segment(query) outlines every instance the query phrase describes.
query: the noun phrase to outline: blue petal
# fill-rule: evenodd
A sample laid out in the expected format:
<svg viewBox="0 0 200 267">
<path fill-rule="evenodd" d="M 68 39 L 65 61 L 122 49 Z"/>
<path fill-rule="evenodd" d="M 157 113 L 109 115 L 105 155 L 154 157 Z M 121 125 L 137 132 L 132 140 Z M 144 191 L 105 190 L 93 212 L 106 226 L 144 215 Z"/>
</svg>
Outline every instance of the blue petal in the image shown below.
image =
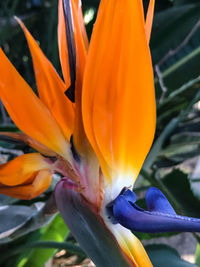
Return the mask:
<svg viewBox="0 0 200 267">
<path fill-rule="evenodd" d="M 147 191 L 145 197 L 146 204 L 148 211 L 155 211 L 164 213 L 169 214 L 173 214 L 175 215 L 176 213 L 167 199 L 162 192 L 158 189 L 154 187 L 150 187 Z"/>
<path fill-rule="evenodd" d="M 125 188 L 124 187 L 120 194 L 121 195 L 123 195 L 126 199 L 128 201 L 132 204 L 134 204 L 136 201 L 136 196 L 134 192 L 128 189 L 128 190 Z M 115 200 L 111 202 L 106 206 L 107 214 L 109 218 L 112 223 L 112 224 L 116 224 L 118 223 L 114 216 L 113 215 L 113 205 Z"/>
<path fill-rule="evenodd" d="M 166 209 L 164 212 L 156 211 L 146 211 L 139 208 L 136 204 L 132 204 L 128 201 L 124 195 L 119 195 L 114 202 L 113 207 L 113 215 L 117 222 L 129 229 L 134 231 L 150 233 L 173 232 L 200 232 L 200 219 L 186 217 L 177 215 L 173 213 L 166 214 Z M 157 205 L 159 208 L 163 205 Z"/>
<path fill-rule="evenodd" d="M 123 195 L 126 199 L 128 201 L 133 204 L 136 202 L 136 197 L 135 193 L 131 190 L 127 189 L 129 190 L 126 190 L 123 194 Z"/>
</svg>

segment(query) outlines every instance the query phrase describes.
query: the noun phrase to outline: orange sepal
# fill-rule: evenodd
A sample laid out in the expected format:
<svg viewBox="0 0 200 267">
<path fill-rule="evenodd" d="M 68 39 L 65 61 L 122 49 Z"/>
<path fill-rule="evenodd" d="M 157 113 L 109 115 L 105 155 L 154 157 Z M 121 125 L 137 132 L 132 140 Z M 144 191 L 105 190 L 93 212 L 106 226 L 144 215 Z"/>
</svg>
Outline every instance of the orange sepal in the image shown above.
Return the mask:
<svg viewBox="0 0 200 267">
<path fill-rule="evenodd" d="M 0 165 L 0 183 L 7 186 L 14 186 L 23 184 L 33 179 L 33 174 L 41 170 L 48 169 L 52 166 L 47 162 L 45 158 L 38 153 L 29 153 L 31 154 L 26 154 L 19 156 L 16 158 L 7 163 L 3 164 Z"/>
<path fill-rule="evenodd" d="M 81 85 L 79 85 L 80 89 L 78 88 L 80 90 L 82 86 L 83 77 L 84 73 L 87 56 L 87 49 L 85 45 L 85 42 L 84 37 L 82 33 L 82 28 L 84 27 L 83 22 L 80 21 L 81 6 L 77 6 L 73 0 L 72 0 L 71 4 L 72 10 L 73 20 L 74 32 L 76 51 L 76 72 L 78 76 L 77 78 L 81 80 Z"/>
<path fill-rule="evenodd" d="M 59 55 L 63 74 L 66 86 L 67 87 L 62 89 L 65 91 L 66 91 L 70 85 L 71 84 L 70 75 L 69 64 L 68 55 L 68 51 L 66 35 L 66 29 L 64 16 L 63 5 L 63 0 L 59 0 L 58 11 L 58 39 Z"/>
<path fill-rule="evenodd" d="M 0 132 L 0 139 L 5 136 L 6 137 L 20 141 L 24 142 L 25 143 L 39 152 L 44 155 L 47 156 L 53 157 L 57 155 L 56 153 L 34 139 L 23 133 L 9 132 Z"/>
<path fill-rule="evenodd" d="M 83 26 L 84 28 L 83 22 L 80 21 L 82 12 L 81 10 L 81 6 L 78 5 L 79 1 L 73 1 L 71 2 L 73 18 L 74 32 L 76 51 L 76 74 L 75 97 L 75 103 L 76 101 L 75 110 L 75 125 L 73 137 L 74 143 L 76 148 L 79 153 L 83 155 L 87 153 L 88 149 L 90 150 L 88 142 L 85 133 L 83 125 L 82 116 L 81 102 L 82 100 L 82 86 L 85 68 L 87 56 L 87 50 L 85 44 L 84 35 L 82 34 Z"/>
<path fill-rule="evenodd" d="M 66 158 L 69 158 L 69 145 L 66 140 L 60 128 L 55 120 L 47 108 L 35 94 L 28 85 L 19 74 L 14 67 L 10 62 L 1 49 L 0 50 L 0 97 L 6 108 L 9 114 L 18 127 L 25 133 L 45 146 Z"/>
<path fill-rule="evenodd" d="M 72 22 L 74 37 L 76 53 L 76 70 L 75 93 L 75 124 L 74 128 L 73 137 L 74 143 L 78 153 L 82 155 L 87 153 L 86 151 L 90 148 L 84 131 L 82 119 L 81 102 L 82 89 L 82 85 L 85 67 L 87 55 L 88 43 L 85 27 L 83 22 L 83 18 L 81 6 L 81 1 L 77 0 L 71 0 L 70 3 L 71 10 L 73 23 Z M 68 59 L 68 55 L 66 38 L 67 38 L 65 30 L 66 31 L 64 14 L 62 0 L 59 3 L 59 22 L 58 33 L 60 52 L 61 65 L 63 66 L 63 73 L 66 73 L 69 66 L 66 67 L 66 59 Z M 63 53 L 65 49 L 65 54 Z"/>
<path fill-rule="evenodd" d="M 146 17 L 146 21 L 145 25 L 146 35 L 147 41 L 149 44 L 151 33 L 153 21 L 154 10 L 155 4 L 155 0 L 150 0 L 147 13 Z"/>
<path fill-rule="evenodd" d="M 118 224 L 119 225 L 108 225 L 111 231 L 115 237 L 120 247 L 130 260 L 132 264 L 131 266 L 149 267 L 153 267 L 153 266 L 143 246 L 140 241 L 132 232 Z"/>
<path fill-rule="evenodd" d="M 66 137 L 68 141 L 69 140 L 73 130 L 74 118 L 74 112 L 72 104 L 70 100 L 65 96 L 64 92 L 66 88 L 65 85 L 57 73 L 50 61 L 46 57 L 32 36 L 23 23 L 20 19 L 16 18 L 16 19 L 22 28 L 26 37 L 32 57 L 33 61 L 35 74 L 37 85 L 38 91 L 40 98 L 43 102 L 48 108 L 60 126 Z"/>
<path fill-rule="evenodd" d="M 146 38 L 144 23 L 143 11 L 140 1 L 125 0 L 121 1 L 111 0 L 101 0 L 96 23 L 94 27 L 90 44 L 88 58 L 84 77 L 82 103 L 83 118 L 85 130 L 89 140 L 98 156 L 101 153 L 113 172 L 112 176 L 114 180 L 117 176 L 121 179 L 128 177 L 132 177 L 133 182 L 136 178 L 138 173 L 150 148 L 154 136 L 156 115 L 155 110 L 155 98 L 152 66 L 150 53 Z"/>
<path fill-rule="evenodd" d="M 52 175 L 50 171 L 46 170 L 42 170 L 34 174 L 33 178 L 32 176 L 32 181 L 30 181 L 26 184 L 25 185 L 13 186 L 5 186 L 0 184 L 0 194 L 4 194 L 15 198 L 21 199 L 28 200 L 32 199 L 36 197 L 42 193 L 47 190 L 51 183 L 52 177 Z"/>
<path fill-rule="evenodd" d="M 80 28 L 83 41 L 84 41 L 85 48 L 87 51 L 89 47 L 89 43 L 87 34 L 86 29 L 84 23 L 83 15 L 82 10 L 82 1 L 80 0 L 72 0 L 74 3 L 76 7 L 77 11 L 79 26 Z"/>
<path fill-rule="evenodd" d="M 83 20 L 83 17 L 81 5 L 81 1 L 79 0 L 71 0 L 72 15 L 73 23 L 73 30 L 75 35 L 76 49 L 77 56 L 78 56 L 80 60 L 78 60 L 77 65 L 76 72 L 81 72 L 81 76 L 82 74 L 83 67 L 85 64 L 85 56 L 87 52 L 89 44 L 86 31 Z M 58 37 L 59 53 L 62 70 L 64 78 L 66 85 L 66 90 L 70 85 L 71 84 L 69 67 L 68 56 L 67 38 L 66 33 L 66 29 L 64 13 L 63 8 L 63 1 L 59 0 L 58 13 Z M 77 49 L 77 45 L 78 47 L 78 52 Z"/>
</svg>

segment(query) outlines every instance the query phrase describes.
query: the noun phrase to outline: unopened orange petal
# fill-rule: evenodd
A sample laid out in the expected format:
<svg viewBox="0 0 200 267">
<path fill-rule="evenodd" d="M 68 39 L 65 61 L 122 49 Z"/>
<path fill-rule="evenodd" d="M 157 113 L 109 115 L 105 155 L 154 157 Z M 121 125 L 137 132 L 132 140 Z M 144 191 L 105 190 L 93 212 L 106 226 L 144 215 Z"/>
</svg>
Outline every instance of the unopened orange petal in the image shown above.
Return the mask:
<svg viewBox="0 0 200 267">
<path fill-rule="evenodd" d="M 84 79 L 83 88 L 83 99 L 82 108 L 84 125 L 88 138 L 99 157 L 99 150 L 109 165 L 113 172 L 113 179 L 118 174 L 121 180 L 126 177 L 131 177 L 133 182 L 137 176 L 152 143 L 155 130 L 155 122 L 156 118 L 153 73 L 150 53 L 146 39 L 144 24 L 143 10 L 140 1 L 125 0 L 121 1 L 111 0 L 102 0 L 99 8 L 97 20 L 93 29 Z"/>
<path fill-rule="evenodd" d="M 50 157 L 56 156 L 56 153 L 34 139 L 23 133 L 9 132 L 0 132 L 0 139 L 8 139 L 9 142 L 9 138 L 12 139 L 16 140 L 21 141 L 27 144 L 31 147 L 33 148 L 42 154 L 48 156 L 52 156 Z"/>
<path fill-rule="evenodd" d="M 64 93 L 65 89 L 65 85 L 59 76 L 51 63 L 46 57 L 30 33 L 22 22 L 22 21 L 16 18 L 23 30 L 27 39 L 33 61 L 37 86 L 40 98 L 43 102 L 48 108 L 62 129 L 67 139 L 69 140 L 73 130 L 74 120 L 74 112 L 73 107 L 71 102 Z"/>
<path fill-rule="evenodd" d="M 152 25 L 153 21 L 154 9 L 155 4 L 155 0 L 150 0 L 147 13 L 146 19 L 146 23 L 145 27 L 146 33 L 147 41 L 149 44 L 151 33 Z"/>
<path fill-rule="evenodd" d="M 31 179 L 33 173 L 37 172 L 40 170 L 46 169 L 50 168 L 50 166 L 47 162 L 44 157 L 43 157 L 38 153 L 32 153 L 28 154 L 25 154 L 18 157 L 14 159 L 7 163 L 3 164 L 0 165 L 0 183 L 7 186 L 13 186 L 20 185 L 24 183 L 25 183 Z"/>
<path fill-rule="evenodd" d="M 66 140 L 60 128 L 55 120 L 47 108 L 35 94 L 28 85 L 19 74 L 10 62 L 1 49 L 0 50 L 0 97 L 6 108 L 9 114 L 18 127 L 25 133 L 42 144 L 66 158 L 70 157 L 69 156 L 69 145 Z"/>
<path fill-rule="evenodd" d="M 15 198 L 28 200 L 32 199 L 36 197 L 42 193 L 47 190 L 51 183 L 52 178 L 52 174 L 47 170 L 42 170 L 37 173 L 36 173 L 34 178 L 32 182 L 28 184 L 24 185 L 16 186 L 11 186 L 11 187 L 0 185 L 0 193 L 3 194 L 10 196 Z"/>
</svg>

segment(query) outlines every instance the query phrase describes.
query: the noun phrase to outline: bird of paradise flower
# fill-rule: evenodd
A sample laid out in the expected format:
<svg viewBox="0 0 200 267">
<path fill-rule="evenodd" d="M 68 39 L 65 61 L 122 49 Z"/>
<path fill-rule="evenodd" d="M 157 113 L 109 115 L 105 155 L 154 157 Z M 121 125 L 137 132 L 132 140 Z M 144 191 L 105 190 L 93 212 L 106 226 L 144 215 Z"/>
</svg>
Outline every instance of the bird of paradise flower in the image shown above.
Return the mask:
<svg viewBox="0 0 200 267">
<path fill-rule="evenodd" d="M 26 154 L 18 157 L 0 167 L 0 193 L 23 199 L 30 199 L 39 195 L 49 187 L 54 172 L 59 172 L 63 177 L 54 190 L 54 195 L 57 206 L 70 229 L 83 248 L 98 266 L 113 266 L 114 259 L 104 259 L 106 248 L 117 260 L 117 266 L 152 266 L 150 261 L 141 243 L 128 229 L 149 232 L 176 231 L 199 231 L 199 219 L 190 219 L 176 215 L 173 209 L 163 194 L 157 188 L 150 188 L 146 196 L 148 211 L 143 210 L 135 204 L 136 198 L 131 190 L 153 141 L 156 121 L 156 108 L 152 66 L 149 45 L 154 9 L 154 0 L 150 0 L 145 22 L 142 0 L 101 0 L 97 18 L 89 45 L 83 21 L 80 0 L 59 0 L 59 9 L 58 38 L 60 60 L 63 74 L 64 82 L 59 76 L 23 23 L 16 17 L 26 36 L 32 57 L 39 96 L 39 99 L 12 65 L 0 48 L 0 96 L 10 116 L 22 132 L 16 133 L 5 132 L 0 134 L 25 142 L 39 152 Z M 86 245 L 82 237 L 86 235 L 91 243 Z M 104 238 L 104 248 L 98 246 L 99 240 Z M 78 217 L 80 227 L 75 221 Z M 86 225 L 83 233 L 82 225 Z"/>
</svg>

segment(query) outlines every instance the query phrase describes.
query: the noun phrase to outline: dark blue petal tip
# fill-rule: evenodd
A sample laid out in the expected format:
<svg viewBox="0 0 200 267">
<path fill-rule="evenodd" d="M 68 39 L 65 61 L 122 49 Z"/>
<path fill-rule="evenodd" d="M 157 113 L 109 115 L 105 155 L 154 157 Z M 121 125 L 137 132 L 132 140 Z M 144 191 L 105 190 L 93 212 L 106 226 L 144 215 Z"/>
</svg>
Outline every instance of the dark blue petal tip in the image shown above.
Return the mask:
<svg viewBox="0 0 200 267">
<path fill-rule="evenodd" d="M 162 192 L 158 188 L 151 187 L 146 193 L 145 201 L 146 201 L 147 210 L 144 210 L 135 204 L 136 200 L 135 194 L 130 190 L 125 190 L 111 203 L 110 210 L 112 214 L 112 220 L 133 231 L 149 233 L 176 232 L 200 232 L 200 219 L 177 215 L 173 208 Z"/>
</svg>

